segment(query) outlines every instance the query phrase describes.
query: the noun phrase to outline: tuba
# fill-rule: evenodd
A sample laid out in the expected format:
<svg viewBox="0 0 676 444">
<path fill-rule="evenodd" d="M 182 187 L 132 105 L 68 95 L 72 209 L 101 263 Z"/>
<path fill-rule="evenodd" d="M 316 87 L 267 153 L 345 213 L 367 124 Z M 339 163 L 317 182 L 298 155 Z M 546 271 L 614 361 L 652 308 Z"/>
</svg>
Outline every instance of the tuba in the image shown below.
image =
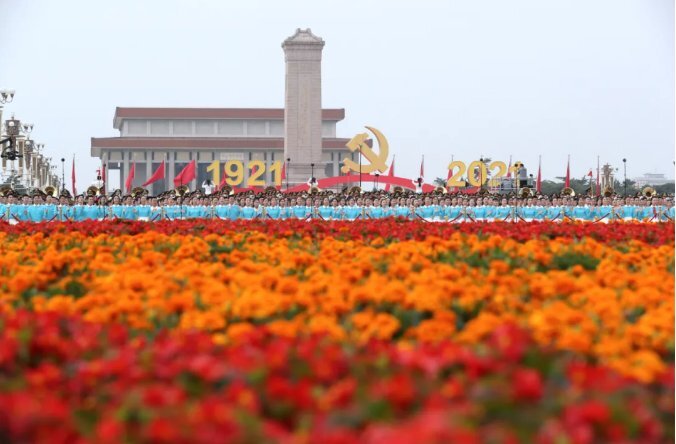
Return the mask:
<svg viewBox="0 0 676 444">
<path fill-rule="evenodd" d="M 321 190 L 319 187 L 315 186 L 311 186 L 309 190 L 309 194 L 314 195 L 315 195 L 319 194 Z"/>
<path fill-rule="evenodd" d="M 603 191 L 602 195 L 605 197 L 611 197 L 614 193 L 614 188 L 610 186 L 606 186 Z"/>
<path fill-rule="evenodd" d="M 5 197 L 9 195 L 12 190 L 12 189 L 11 185 L 8 184 L 0 186 L 0 197 Z"/>
<path fill-rule="evenodd" d="M 58 191 L 56 187 L 52 186 L 46 186 L 43 191 L 44 191 L 45 194 L 52 197 L 58 197 Z"/>
<path fill-rule="evenodd" d="M 657 194 L 655 189 L 649 186 L 646 186 L 641 192 L 642 196 L 649 198 L 655 197 L 656 195 Z"/>
<path fill-rule="evenodd" d="M 348 194 L 352 195 L 355 194 L 361 194 L 362 190 L 361 187 L 357 186 L 354 186 L 349 189 Z"/>
<path fill-rule="evenodd" d="M 561 192 L 562 197 L 563 196 L 570 197 L 574 197 L 576 194 L 574 190 L 572 188 L 568 187 L 564 187 Z"/>
<path fill-rule="evenodd" d="M 94 185 L 92 185 L 87 188 L 86 193 L 87 196 L 99 196 L 101 193 L 101 189 Z"/>
<path fill-rule="evenodd" d="M 523 187 L 519 192 L 519 197 L 524 198 L 533 197 L 534 195 L 532 188 L 527 187 Z"/>
<path fill-rule="evenodd" d="M 436 195 L 437 194 L 447 194 L 448 191 L 447 191 L 446 187 L 442 186 L 437 186 L 434 191 Z"/>
<path fill-rule="evenodd" d="M 174 190 L 176 196 L 178 197 L 182 197 L 186 195 L 189 191 L 189 187 L 186 185 L 181 185 Z"/>
<path fill-rule="evenodd" d="M 234 191 L 232 187 L 228 185 L 224 185 L 219 191 L 219 194 L 227 196 L 233 195 L 234 193 Z"/>
<path fill-rule="evenodd" d="M 132 189 L 131 194 L 132 197 L 135 198 L 142 196 L 147 196 L 149 191 L 142 187 L 136 187 Z"/>
</svg>

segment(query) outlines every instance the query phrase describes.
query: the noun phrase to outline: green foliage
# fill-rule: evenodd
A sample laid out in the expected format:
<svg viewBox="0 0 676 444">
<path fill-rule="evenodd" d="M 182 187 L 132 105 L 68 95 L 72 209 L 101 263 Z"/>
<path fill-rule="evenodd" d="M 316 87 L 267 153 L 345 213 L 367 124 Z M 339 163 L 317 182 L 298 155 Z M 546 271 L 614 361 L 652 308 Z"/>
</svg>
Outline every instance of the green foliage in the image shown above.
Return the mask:
<svg viewBox="0 0 676 444">
<path fill-rule="evenodd" d="M 580 265 L 587 270 L 595 270 L 598 265 L 600 260 L 591 256 L 573 252 L 567 252 L 553 257 L 551 262 L 552 268 L 562 270 L 567 270 L 576 265 Z"/>
</svg>

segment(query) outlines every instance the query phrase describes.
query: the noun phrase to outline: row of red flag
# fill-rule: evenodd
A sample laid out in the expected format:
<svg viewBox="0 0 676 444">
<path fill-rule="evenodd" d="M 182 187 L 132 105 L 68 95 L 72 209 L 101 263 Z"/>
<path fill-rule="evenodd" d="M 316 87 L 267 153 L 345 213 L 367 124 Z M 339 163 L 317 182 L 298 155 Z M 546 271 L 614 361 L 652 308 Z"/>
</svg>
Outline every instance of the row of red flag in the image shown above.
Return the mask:
<svg viewBox="0 0 676 444">
<path fill-rule="evenodd" d="M 173 178 L 175 188 L 188 183 L 196 178 L 196 161 L 194 159 Z M 140 186 L 145 187 L 157 181 L 165 178 L 165 161 L 163 160 L 156 170 L 148 180 Z M 126 190 L 128 194 L 132 189 L 135 176 L 135 164 L 132 162 L 125 184 Z M 228 177 L 226 173 L 218 185 L 217 191 L 226 185 Z M 282 164 L 281 179 L 284 180 L 286 176 L 286 164 Z"/>
<path fill-rule="evenodd" d="M 175 187 L 188 183 L 196 178 L 196 161 L 193 160 L 177 174 L 173 180 Z M 157 181 L 165 178 L 165 161 L 163 160 L 151 177 L 140 186 L 145 187 Z M 135 175 L 135 163 L 132 163 L 124 185 L 128 194 L 132 188 Z M 76 188 L 75 159 L 73 156 L 71 176 L 72 182 L 72 189 L 73 195 L 77 195 Z M 536 192 L 541 192 L 541 159 L 539 159 L 536 183 Z M 570 158 L 568 158 L 567 166 L 564 184 L 565 187 L 570 187 Z M 596 186 L 596 195 L 600 194 L 600 165 L 597 165 Z M 387 175 L 394 178 L 395 170 L 395 159 L 394 156 Z M 420 178 L 424 178 L 424 157 L 423 155 L 420 167 Z M 283 181 L 286 177 L 286 163 L 282 164 L 281 178 Z M 218 185 L 217 189 L 221 189 L 226 183 L 227 177 L 227 173 Z M 101 170 L 101 179 L 105 185 L 106 180 L 105 173 L 105 164 Z M 511 179 L 511 156 L 510 159 L 506 177 Z M 593 171 L 591 168 L 587 176 L 593 179 Z M 449 169 L 447 179 L 452 177 L 453 171 Z M 390 185 L 386 184 L 385 191 L 389 191 Z"/>
</svg>

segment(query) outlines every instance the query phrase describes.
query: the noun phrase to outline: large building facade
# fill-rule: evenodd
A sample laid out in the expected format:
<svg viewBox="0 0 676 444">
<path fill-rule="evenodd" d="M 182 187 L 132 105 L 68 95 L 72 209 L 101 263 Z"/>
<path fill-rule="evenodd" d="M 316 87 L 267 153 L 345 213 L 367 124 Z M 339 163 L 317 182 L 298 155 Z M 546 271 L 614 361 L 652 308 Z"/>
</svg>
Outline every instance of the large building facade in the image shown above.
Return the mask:
<svg viewBox="0 0 676 444">
<path fill-rule="evenodd" d="M 165 162 L 165 178 L 147 187 L 152 195 L 174 188 L 174 177 L 192 161 L 196 161 L 196 179 L 187 184 L 193 191 L 208 179 L 220 179 L 227 175 L 228 185 L 242 187 L 280 185 L 282 167 L 290 185 L 306 182 L 313 175 L 318 178 L 340 175 L 341 160 L 346 157 L 355 160 L 357 156 L 346 148 L 347 139 L 336 137 L 336 126 L 345 116 L 344 109 L 321 109 L 321 57 L 324 41 L 309 30 L 299 30 L 283 42 L 286 66 L 285 108 L 135 108 L 117 107 L 113 121 L 114 128 L 119 131 L 119 137 L 91 138 L 91 155 L 100 158 L 108 178 L 111 170 L 119 170 L 119 183 L 107 183 L 108 190 L 123 189 L 133 164 L 134 168 L 133 187 L 140 186 Z"/>
</svg>

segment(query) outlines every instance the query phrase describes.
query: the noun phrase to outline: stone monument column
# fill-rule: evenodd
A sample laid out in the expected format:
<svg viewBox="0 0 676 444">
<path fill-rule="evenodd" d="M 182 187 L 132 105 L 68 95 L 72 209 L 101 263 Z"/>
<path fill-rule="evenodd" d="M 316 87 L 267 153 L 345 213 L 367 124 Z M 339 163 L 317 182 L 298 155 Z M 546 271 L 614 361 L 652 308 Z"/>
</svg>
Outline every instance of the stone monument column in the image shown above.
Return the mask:
<svg viewBox="0 0 676 444">
<path fill-rule="evenodd" d="M 325 165 L 322 161 L 322 120 L 321 97 L 321 59 L 324 40 L 314 35 L 310 29 L 302 30 L 298 28 L 295 33 L 281 44 L 285 54 L 286 69 L 285 84 L 285 117 L 284 160 L 291 158 L 287 172 L 290 184 L 306 183 L 311 176 L 311 164 L 315 163 L 314 175 L 318 180 L 324 177 Z"/>
</svg>

